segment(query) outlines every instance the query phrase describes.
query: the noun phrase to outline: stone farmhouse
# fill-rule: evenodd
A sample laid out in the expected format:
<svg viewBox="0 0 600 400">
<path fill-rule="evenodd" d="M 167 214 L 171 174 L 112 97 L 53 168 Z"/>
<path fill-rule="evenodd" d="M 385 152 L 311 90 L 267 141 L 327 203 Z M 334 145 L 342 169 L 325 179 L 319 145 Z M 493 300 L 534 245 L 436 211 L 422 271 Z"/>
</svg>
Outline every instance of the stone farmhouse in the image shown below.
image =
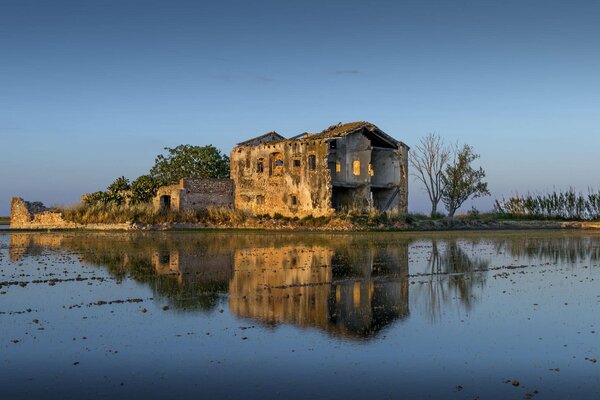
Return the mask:
<svg viewBox="0 0 600 400">
<path fill-rule="evenodd" d="M 328 216 L 338 211 L 348 209 L 392 211 L 407 213 L 408 191 L 408 146 L 390 136 L 368 121 L 333 125 L 319 133 L 304 133 L 288 139 L 275 132 L 270 132 L 237 144 L 231 152 L 230 179 L 212 179 L 184 178 L 178 184 L 160 187 L 153 201 L 154 208 L 178 211 L 205 209 L 209 207 L 226 207 L 239 209 L 255 214 L 283 215 L 289 217 Z M 60 212 L 49 210 L 40 203 L 31 203 L 15 197 L 11 203 L 11 228 L 71 228 L 77 225 L 63 220 Z"/>
<path fill-rule="evenodd" d="M 375 208 L 382 211 L 393 210 L 403 213 L 407 213 L 408 183 L 408 146 L 388 135 L 373 124 L 366 122 L 353 122 L 331 126 L 320 133 L 306 133 L 287 139 L 274 131 L 238 144 L 231 152 L 231 178 L 235 184 L 235 207 L 257 214 L 279 214 L 290 217 L 327 216 L 339 210 L 355 208 L 362 209 Z"/>
</svg>

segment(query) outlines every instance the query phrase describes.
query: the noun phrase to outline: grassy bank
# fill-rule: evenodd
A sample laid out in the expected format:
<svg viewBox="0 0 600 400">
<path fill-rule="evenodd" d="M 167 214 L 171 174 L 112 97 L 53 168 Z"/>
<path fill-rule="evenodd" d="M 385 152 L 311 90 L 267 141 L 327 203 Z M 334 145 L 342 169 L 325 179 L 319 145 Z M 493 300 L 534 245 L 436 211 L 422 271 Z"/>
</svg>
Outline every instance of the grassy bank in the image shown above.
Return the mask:
<svg viewBox="0 0 600 400">
<path fill-rule="evenodd" d="M 420 231 L 466 230 L 541 229 L 582 228 L 580 222 L 537 217 L 513 216 L 502 213 L 488 213 L 482 214 L 472 212 L 457 216 L 451 220 L 443 217 L 431 218 L 422 214 L 413 214 L 403 215 L 389 212 L 348 210 L 329 217 L 319 217 L 291 218 L 276 214 L 272 216 L 266 215 L 252 215 L 243 211 L 224 208 L 210 208 L 205 210 L 180 212 L 166 211 L 156 211 L 148 204 L 130 206 L 109 204 L 96 204 L 94 205 L 83 205 L 63 210 L 64 218 L 68 221 L 83 225 L 98 224 L 136 224 L 141 229 L 187 229 L 210 228 L 239 228 L 277 230 L 314 230 L 337 231 L 383 230 Z"/>
<path fill-rule="evenodd" d="M 340 229 L 349 229 L 381 227 L 408 227 L 412 218 L 394 213 L 374 211 L 368 212 L 360 212 L 351 210 L 328 217 L 287 217 L 277 214 L 272 216 L 266 215 L 252 215 L 243 211 L 226 208 L 210 208 L 205 210 L 176 212 L 172 211 L 156 211 L 150 204 L 126 205 L 104 204 L 82 205 L 62 210 L 65 220 L 80 224 L 106 224 L 135 223 L 151 225 L 167 224 L 196 225 L 203 227 L 260 228 L 286 228 L 309 229 L 319 228 Z"/>
</svg>

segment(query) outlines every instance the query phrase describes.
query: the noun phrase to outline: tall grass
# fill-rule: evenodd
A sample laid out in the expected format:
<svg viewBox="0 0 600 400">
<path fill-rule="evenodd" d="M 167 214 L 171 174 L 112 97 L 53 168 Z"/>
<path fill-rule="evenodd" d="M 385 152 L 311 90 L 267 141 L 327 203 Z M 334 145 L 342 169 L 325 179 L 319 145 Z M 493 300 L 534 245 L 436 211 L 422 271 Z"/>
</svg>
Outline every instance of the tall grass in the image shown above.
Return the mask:
<svg viewBox="0 0 600 400">
<path fill-rule="evenodd" d="M 538 194 L 516 195 L 507 199 L 495 200 L 494 211 L 502 216 L 554 219 L 589 220 L 596 220 L 600 219 L 600 191 L 595 192 L 589 189 L 587 196 L 577 192 L 572 188 L 562 192 L 555 191 L 547 194 Z"/>
<path fill-rule="evenodd" d="M 230 227 L 241 226 L 279 226 L 288 225 L 300 228 L 316 228 L 338 223 L 351 223 L 360 226 L 389 226 L 409 222 L 406 215 L 391 211 L 384 212 L 374 209 L 366 211 L 355 208 L 350 208 L 331 216 L 318 217 L 308 216 L 303 218 L 293 217 L 285 217 L 280 214 L 268 215 L 253 215 L 245 211 L 229 208 L 215 207 L 199 210 L 173 211 L 155 210 L 151 204 L 118 204 L 111 202 L 109 203 L 83 203 L 71 208 L 61 210 L 66 220 L 81 224 L 109 224 L 138 222 L 148 224 L 180 223 Z"/>
<path fill-rule="evenodd" d="M 131 205 L 117 204 L 112 202 L 108 203 L 83 203 L 63 211 L 63 216 L 66 220 L 82 224 L 105 223 L 115 223 L 144 222 L 151 223 L 155 222 L 159 213 L 154 210 L 151 204 L 141 204 Z"/>
<path fill-rule="evenodd" d="M 123 223 L 138 222 L 150 224 L 169 223 L 194 223 L 219 224 L 242 224 L 249 216 L 242 211 L 228 208 L 211 208 L 195 211 L 191 210 L 178 212 L 174 211 L 155 210 L 151 204 L 147 203 L 137 204 L 93 203 L 91 204 L 83 203 L 74 207 L 63 210 L 63 215 L 66 220 L 82 224 L 107 223 Z"/>
</svg>

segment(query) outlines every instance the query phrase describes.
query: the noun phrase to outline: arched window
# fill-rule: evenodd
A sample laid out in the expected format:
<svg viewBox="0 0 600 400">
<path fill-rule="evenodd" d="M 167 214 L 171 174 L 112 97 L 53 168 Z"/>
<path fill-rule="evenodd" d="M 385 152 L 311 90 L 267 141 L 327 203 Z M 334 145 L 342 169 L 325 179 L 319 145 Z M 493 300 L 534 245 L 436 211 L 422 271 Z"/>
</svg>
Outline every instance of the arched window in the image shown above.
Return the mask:
<svg viewBox="0 0 600 400">
<path fill-rule="evenodd" d="M 282 154 L 277 152 L 278 153 L 272 153 L 270 156 L 270 175 L 275 176 L 279 176 L 283 175 L 284 169 L 284 165 L 283 156 Z"/>
<path fill-rule="evenodd" d="M 355 176 L 359 176 L 361 173 L 360 168 L 361 170 L 360 161 L 361 160 L 354 160 L 353 163 L 353 173 Z"/>
<path fill-rule="evenodd" d="M 312 154 L 308 156 L 308 165 L 310 170 L 316 170 L 316 155 Z"/>
</svg>

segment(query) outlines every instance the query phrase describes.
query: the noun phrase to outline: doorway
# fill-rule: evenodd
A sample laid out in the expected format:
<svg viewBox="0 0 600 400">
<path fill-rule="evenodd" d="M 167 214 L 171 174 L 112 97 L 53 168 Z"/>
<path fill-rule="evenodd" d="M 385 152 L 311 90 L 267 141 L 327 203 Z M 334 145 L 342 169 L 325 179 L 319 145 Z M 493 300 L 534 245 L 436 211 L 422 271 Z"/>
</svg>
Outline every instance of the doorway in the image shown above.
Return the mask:
<svg viewBox="0 0 600 400">
<path fill-rule="evenodd" d="M 167 210 L 167 211 L 171 209 L 171 196 L 169 195 L 164 195 L 160 197 L 160 209 L 163 210 Z"/>
</svg>

